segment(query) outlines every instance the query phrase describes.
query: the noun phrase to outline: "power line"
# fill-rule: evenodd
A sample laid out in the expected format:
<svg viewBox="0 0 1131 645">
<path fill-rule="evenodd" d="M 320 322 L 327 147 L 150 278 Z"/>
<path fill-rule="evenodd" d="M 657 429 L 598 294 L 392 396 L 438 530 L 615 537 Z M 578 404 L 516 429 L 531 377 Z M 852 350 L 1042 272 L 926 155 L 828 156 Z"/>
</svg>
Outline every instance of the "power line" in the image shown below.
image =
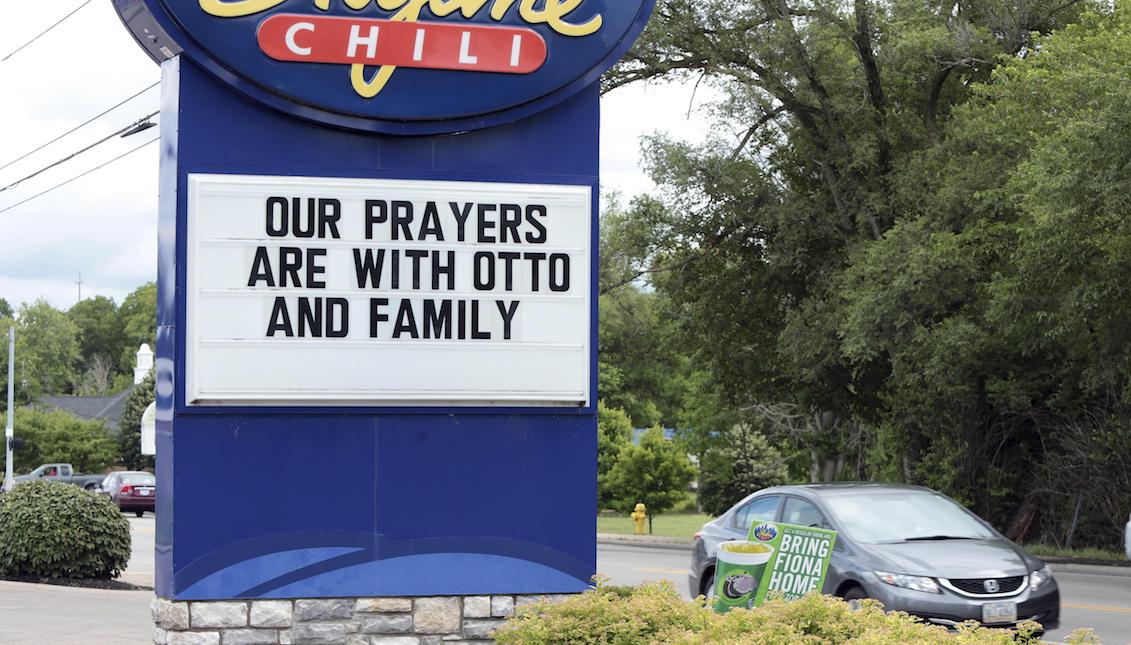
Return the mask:
<svg viewBox="0 0 1131 645">
<path fill-rule="evenodd" d="M 0 187 L 0 193 L 16 187 L 23 182 L 34 177 L 71 159 L 119 135 L 126 136 L 125 133 L 145 125 L 145 130 L 154 125 L 148 121 L 158 114 L 156 111 L 148 115 L 67 156 L 60 159 L 6 186 Z M 141 131 L 137 130 L 131 134 Z"/>
<path fill-rule="evenodd" d="M 85 0 L 84 2 L 50 26 L 42 32 L 14 50 L 2 58 L 0 62 L 4 62 L 23 49 L 30 45 L 76 13 L 91 2 L 91 0 Z"/>
<path fill-rule="evenodd" d="M 28 152 L 0 166 L 1 171 L 67 136 L 105 115 L 160 84 L 160 80 L 146 87 L 109 108 L 94 116 L 75 127 Z"/>
<path fill-rule="evenodd" d="M 0 210 L 0 214 L 4 213 L 39 197 L 55 190 L 117 161 L 139 150 L 148 145 L 157 141 L 161 137 L 156 137 L 128 151 L 74 177 L 49 188 L 28 198 Z"/>
</svg>

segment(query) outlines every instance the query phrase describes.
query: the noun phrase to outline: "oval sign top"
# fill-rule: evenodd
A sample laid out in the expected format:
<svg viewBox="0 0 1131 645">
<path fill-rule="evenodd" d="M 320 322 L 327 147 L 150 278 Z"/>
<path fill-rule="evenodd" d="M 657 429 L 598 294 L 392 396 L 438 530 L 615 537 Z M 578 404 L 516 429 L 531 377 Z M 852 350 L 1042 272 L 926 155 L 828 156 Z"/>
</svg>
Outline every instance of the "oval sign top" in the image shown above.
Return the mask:
<svg viewBox="0 0 1131 645">
<path fill-rule="evenodd" d="M 546 109 L 595 82 L 629 47 L 645 26 L 655 0 L 115 0 L 116 8 L 141 45 L 156 57 L 171 57 L 171 48 L 154 46 L 166 33 L 187 56 L 223 81 L 269 105 L 301 117 L 341 127 L 400 134 L 421 134 L 467 130 L 505 123 Z M 154 35 L 154 22 L 165 34 Z"/>
</svg>

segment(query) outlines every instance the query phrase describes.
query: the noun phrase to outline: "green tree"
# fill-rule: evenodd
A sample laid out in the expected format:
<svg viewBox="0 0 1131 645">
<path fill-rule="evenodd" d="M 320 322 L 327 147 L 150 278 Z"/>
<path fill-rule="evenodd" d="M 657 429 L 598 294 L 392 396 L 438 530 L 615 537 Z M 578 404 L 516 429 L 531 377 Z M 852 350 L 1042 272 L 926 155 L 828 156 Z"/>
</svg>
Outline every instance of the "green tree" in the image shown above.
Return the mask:
<svg viewBox="0 0 1131 645">
<path fill-rule="evenodd" d="M 649 252 L 649 224 L 640 217 L 630 217 L 614 194 L 606 200 L 603 211 L 600 245 L 601 264 L 599 278 L 600 289 L 598 338 L 599 350 L 598 381 L 599 396 L 611 407 L 624 409 L 636 427 L 647 427 L 659 423 L 669 427 L 676 423 L 689 393 L 690 358 L 680 344 L 671 341 L 677 327 L 667 307 L 667 299 L 652 291 L 643 289 L 635 282 L 648 273 L 642 262 Z"/>
<path fill-rule="evenodd" d="M 744 497 L 763 488 L 788 483 L 788 470 L 783 456 L 758 429 L 749 424 L 737 424 L 727 430 L 718 446 L 707 451 L 702 460 L 698 492 L 700 505 L 703 511 L 711 515 L 720 515 Z"/>
<path fill-rule="evenodd" d="M 157 305 L 156 299 L 157 291 L 155 283 L 151 282 L 139 287 L 125 297 L 119 309 L 119 314 L 125 337 L 125 344 L 118 358 L 118 364 L 124 370 L 131 371 L 136 361 L 136 353 L 142 343 L 148 343 L 152 349 L 156 347 L 156 327 Z"/>
<path fill-rule="evenodd" d="M 662 0 L 644 36 L 605 81 L 606 89 L 649 78 L 710 83 L 721 96 L 709 112 L 713 137 L 694 146 L 657 135 L 646 141 L 646 160 L 659 189 L 630 206 L 649 226 L 651 238 L 633 245 L 647 256 L 633 266 L 669 304 L 681 344 L 713 383 L 698 392 L 717 392 L 720 413 L 754 412 L 774 441 L 808 458 L 810 479 L 882 476 L 941 487 L 1005 525 L 1025 495 L 1026 475 L 1051 444 L 1042 423 L 1057 401 L 1083 403 L 1077 392 L 1105 380 L 1109 397 L 1121 368 L 1118 328 L 1089 328 L 1096 312 L 1122 306 L 1120 287 L 1082 288 L 1089 269 L 1120 279 L 1119 250 L 1099 233 L 1117 231 L 1118 209 L 1082 234 L 1097 244 L 1065 248 L 1080 272 L 1049 271 L 1037 262 L 1018 272 L 1019 252 L 1057 249 L 1051 227 L 1024 245 L 1038 186 L 1068 191 L 1085 184 L 1060 171 L 1034 184 L 1022 182 L 1045 139 L 1076 118 L 1094 121 L 1072 140 L 1051 138 L 1043 167 L 1066 169 L 1086 145 L 1099 165 L 1076 167 L 1099 183 L 1120 168 L 1118 102 L 1109 88 L 1119 72 L 1126 24 L 1085 2 L 983 0 L 960 8 L 909 2 L 754 2 L 742 6 Z M 1094 380 L 1066 358 L 1103 356 L 1088 347 L 1108 347 L 1105 378 Z M 1001 299 L 1018 277 L 1046 296 L 1044 314 L 1030 315 L 1035 298 Z M 1075 308 L 1078 333 L 1095 343 L 1065 343 L 1071 324 L 1046 325 Z M 1047 190 L 1049 213 L 1066 198 Z M 1111 126 L 1107 146 L 1092 146 L 1096 138 Z M 1077 204 L 1094 206 L 1084 190 Z M 1083 297 L 1071 303 L 1049 293 Z M 1084 211 L 1060 212 L 1069 220 Z"/>
<path fill-rule="evenodd" d="M 114 361 L 120 356 L 125 345 L 125 332 L 118 312 L 118 308 L 113 299 L 102 296 L 95 296 L 81 301 L 72 306 L 67 315 L 77 328 L 82 365 L 86 368 L 90 367 L 96 356 L 104 356 Z"/>
<path fill-rule="evenodd" d="M 608 480 L 608 476 L 619 456 L 627 446 L 631 445 L 633 426 L 627 414 L 621 409 L 607 407 L 603 400 L 598 400 L 598 509 L 612 508 L 616 502 L 615 493 Z"/>
<path fill-rule="evenodd" d="M 0 319 L 0 327 L 5 333 L 12 324 L 16 329 L 15 397 L 18 403 L 27 403 L 33 401 L 46 394 L 65 393 L 73 387 L 77 377 L 76 369 L 80 358 L 76 327 L 64 313 L 57 310 L 44 300 L 40 299 L 33 303 L 21 305 L 16 321 L 9 319 Z M 7 391 L 7 353 L 6 348 L 0 355 L 0 391 Z"/>
<path fill-rule="evenodd" d="M 0 319 L 9 318 L 13 318 L 14 312 L 11 306 L 7 300 L 3 298 L 0 298 Z"/>
<path fill-rule="evenodd" d="M 95 473 L 102 472 L 115 460 L 115 446 L 103 422 L 83 420 L 60 410 L 43 410 L 32 408 L 17 408 L 14 423 L 15 436 L 25 441 L 24 447 L 14 452 L 14 468 L 16 472 L 27 472 L 44 463 L 69 463 L 79 472 Z M 0 419 L 6 424 L 6 412 Z"/>
<path fill-rule="evenodd" d="M 153 456 L 141 454 L 141 419 L 145 410 L 155 400 L 155 373 L 151 370 L 127 397 L 119 422 L 118 451 L 119 461 L 128 468 L 132 470 L 152 469 L 155 465 Z"/>
<path fill-rule="evenodd" d="M 673 507 L 683 496 L 689 484 L 695 476 L 695 469 L 685 453 L 673 442 L 665 439 L 662 428 L 655 427 L 642 434 L 639 445 L 629 445 L 622 450 L 616 462 L 608 474 L 607 480 L 620 508 L 628 512 L 638 503 L 644 503 L 648 513 L 650 534 L 652 519 L 655 515 Z"/>
</svg>

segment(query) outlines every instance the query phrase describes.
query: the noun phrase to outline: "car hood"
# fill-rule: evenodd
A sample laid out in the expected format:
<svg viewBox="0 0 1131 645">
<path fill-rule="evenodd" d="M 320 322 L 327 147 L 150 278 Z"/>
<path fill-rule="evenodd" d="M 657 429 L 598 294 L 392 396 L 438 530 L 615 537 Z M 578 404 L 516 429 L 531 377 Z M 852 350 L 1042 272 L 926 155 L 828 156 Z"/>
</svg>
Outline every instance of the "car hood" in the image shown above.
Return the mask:
<svg viewBox="0 0 1131 645">
<path fill-rule="evenodd" d="M 865 545 L 866 550 L 891 563 L 893 572 L 947 578 L 971 578 L 1016 576 L 1028 574 L 1032 569 L 1025 554 L 1005 539 L 982 539 L 935 540 Z"/>
</svg>

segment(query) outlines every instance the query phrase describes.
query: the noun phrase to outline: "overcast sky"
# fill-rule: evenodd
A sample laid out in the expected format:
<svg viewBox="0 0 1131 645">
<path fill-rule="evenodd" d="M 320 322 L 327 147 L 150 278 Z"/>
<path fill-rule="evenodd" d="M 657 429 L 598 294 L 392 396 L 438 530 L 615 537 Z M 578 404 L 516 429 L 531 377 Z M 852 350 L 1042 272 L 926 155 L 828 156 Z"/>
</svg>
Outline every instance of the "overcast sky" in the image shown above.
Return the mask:
<svg viewBox="0 0 1131 645">
<path fill-rule="evenodd" d="M 153 144 L 53 191 L 0 214 L 0 295 L 14 305 L 43 297 L 57 307 L 68 308 L 77 300 L 80 271 L 83 298 L 101 294 L 119 301 L 136 286 L 156 278 L 157 145 Z M 95 0 L 45 36 L 0 64 L 0 167 L 159 80 L 159 68 L 137 46 L 117 18 L 109 1 Z M 692 90 L 679 84 L 623 88 L 603 98 L 602 106 L 601 168 L 603 189 L 614 189 L 629 197 L 653 187 L 639 167 L 639 138 L 661 130 L 679 138 L 698 139 L 704 136 L 702 125 L 686 118 Z M 102 118 L 21 161 L 0 170 L 0 188 L 18 180 L 157 109 L 159 88 L 153 88 Z M 157 128 L 123 139 L 117 138 L 9 190 L 0 191 L 0 211 L 104 163 L 157 136 Z M 52 2 L 19 3 L 6 7 L 4 20 L 0 20 L 0 59 L 82 3 L 81 0 Z"/>
</svg>

